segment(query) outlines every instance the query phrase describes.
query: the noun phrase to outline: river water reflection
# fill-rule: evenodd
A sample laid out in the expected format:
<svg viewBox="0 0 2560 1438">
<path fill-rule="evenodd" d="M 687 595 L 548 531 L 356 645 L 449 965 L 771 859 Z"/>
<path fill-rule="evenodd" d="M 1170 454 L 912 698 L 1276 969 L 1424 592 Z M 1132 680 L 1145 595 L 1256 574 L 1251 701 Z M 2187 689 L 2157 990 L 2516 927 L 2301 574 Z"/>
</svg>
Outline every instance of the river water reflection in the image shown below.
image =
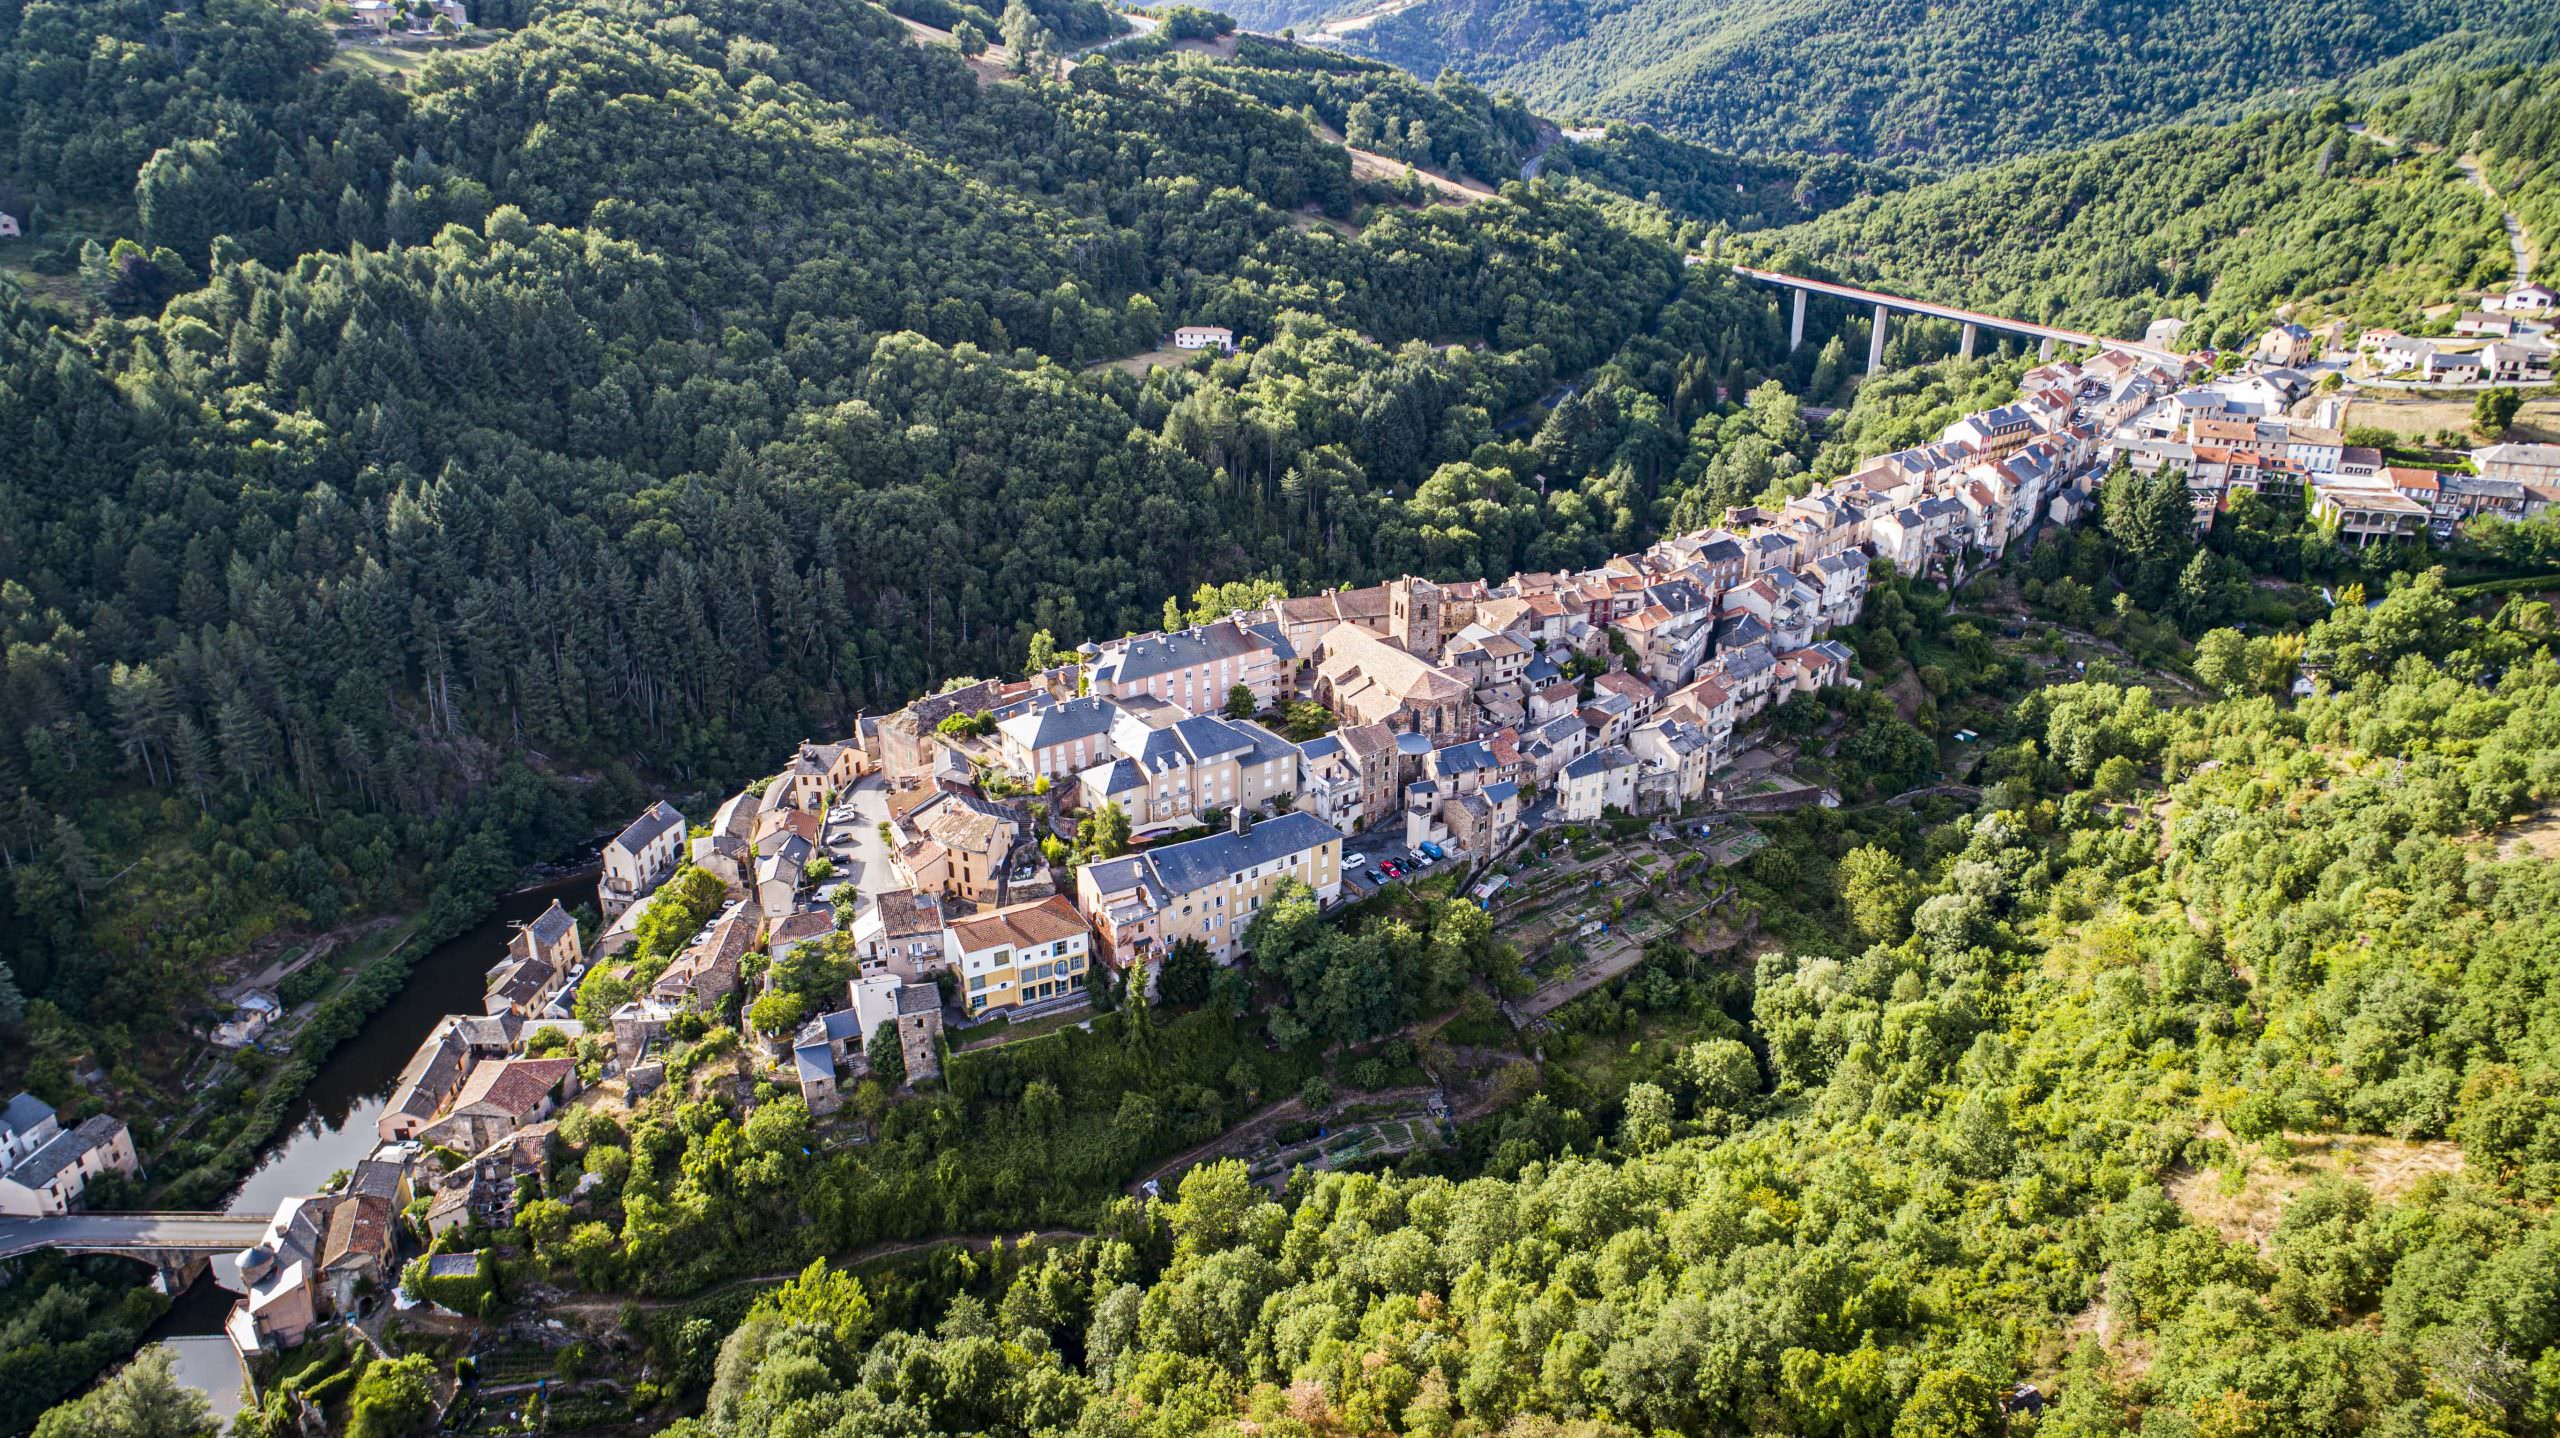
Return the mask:
<svg viewBox="0 0 2560 1438">
<path fill-rule="evenodd" d="M 431 950 L 414 965 L 401 990 L 330 1056 L 303 1094 L 288 1110 L 284 1127 L 254 1169 L 225 1201 L 229 1213 L 268 1215 L 287 1197 L 316 1192 L 333 1174 L 364 1159 L 377 1144 L 376 1123 L 405 1063 L 447 1013 L 482 1011 L 486 971 L 500 959 L 515 926 L 539 916 L 555 898 L 572 909 L 593 896 L 598 871 L 591 869 L 510 894 L 481 923 Z M 224 1422 L 239 1405 L 244 1379 L 237 1356 L 221 1329 L 234 1297 L 208 1274 L 189 1289 L 145 1338 L 172 1349 L 181 1379 L 208 1392 Z"/>
</svg>

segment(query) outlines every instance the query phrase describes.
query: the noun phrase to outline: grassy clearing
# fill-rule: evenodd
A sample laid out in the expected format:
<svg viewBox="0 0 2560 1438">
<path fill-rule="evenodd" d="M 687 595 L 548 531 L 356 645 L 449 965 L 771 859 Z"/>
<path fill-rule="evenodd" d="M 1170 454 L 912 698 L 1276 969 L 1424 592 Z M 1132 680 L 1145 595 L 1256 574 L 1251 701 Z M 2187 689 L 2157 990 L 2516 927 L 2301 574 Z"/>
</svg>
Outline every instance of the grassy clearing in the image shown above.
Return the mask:
<svg viewBox="0 0 2560 1438">
<path fill-rule="evenodd" d="M 2381 398 L 2360 395 L 2348 408 L 2347 425 L 2384 428 L 2413 440 L 2428 440 L 2445 429 L 2469 434 L 2473 411 L 2471 399 Z M 2527 399 L 2508 437 L 2513 442 L 2543 443 L 2560 442 L 2560 395 L 2544 393 Z"/>
<path fill-rule="evenodd" d="M 2168 1183 L 2170 1194 L 2192 1221 L 2218 1232 L 2227 1240 L 2268 1250 L 2285 1206 L 2312 1183 L 2333 1174 L 2370 1188 L 2378 1200 L 2396 1199 L 2425 1178 L 2459 1172 L 2463 1162 L 2460 1148 L 2449 1140 L 2411 1141 L 2366 1135 L 2294 1135 L 2270 1146 L 2280 1151 L 2238 1158 L 2221 1169 L 2182 1172 Z"/>
<path fill-rule="evenodd" d="M 1086 368 L 1088 373 L 1117 369 L 1140 379 L 1159 366 L 1179 368 L 1188 363 L 1195 352 L 1166 347 L 1149 350 L 1127 357 L 1099 362 Z"/>
</svg>

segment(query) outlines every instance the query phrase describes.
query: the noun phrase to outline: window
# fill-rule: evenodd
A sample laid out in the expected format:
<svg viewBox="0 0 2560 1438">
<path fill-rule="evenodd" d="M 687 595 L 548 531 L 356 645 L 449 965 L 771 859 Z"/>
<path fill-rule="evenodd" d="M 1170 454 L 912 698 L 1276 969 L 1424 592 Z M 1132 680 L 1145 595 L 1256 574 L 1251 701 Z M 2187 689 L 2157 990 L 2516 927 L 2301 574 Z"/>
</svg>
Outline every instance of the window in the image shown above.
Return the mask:
<svg viewBox="0 0 2560 1438">
<path fill-rule="evenodd" d="M 969 982 L 970 988 L 973 993 L 984 990 L 986 986 L 986 977 L 982 974 L 972 975 Z"/>
</svg>

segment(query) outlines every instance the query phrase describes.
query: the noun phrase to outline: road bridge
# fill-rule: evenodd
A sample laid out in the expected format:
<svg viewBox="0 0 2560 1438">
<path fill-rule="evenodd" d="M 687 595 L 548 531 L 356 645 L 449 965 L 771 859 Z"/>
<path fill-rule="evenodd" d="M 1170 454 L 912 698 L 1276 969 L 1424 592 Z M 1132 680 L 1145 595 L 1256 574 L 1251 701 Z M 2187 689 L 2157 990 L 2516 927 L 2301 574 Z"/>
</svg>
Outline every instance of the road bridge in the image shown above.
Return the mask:
<svg viewBox="0 0 2560 1438">
<path fill-rule="evenodd" d="M 1963 326 L 1959 354 L 1971 358 L 1980 328 L 2041 339 L 2040 357 L 2050 359 L 2056 342 L 2081 347 L 2111 347 L 2162 360 L 2177 358 L 2153 347 L 2044 324 L 1907 298 L 1855 286 L 1735 265 L 1734 272 L 1742 277 L 1794 291 L 1789 333 L 1791 351 L 1802 344 L 1807 295 L 1817 294 L 1871 307 L 1873 314 L 1867 374 L 1881 370 L 1889 311 L 1953 321 Z"/>
<path fill-rule="evenodd" d="M 184 1289 L 213 1257 L 232 1255 L 263 1240 L 270 1226 L 266 1218 L 191 1211 L 187 1212 L 80 1212 L 38 1217 L 0 1217 L 0 1260 L 50 1248 L 73 1254 L 117 1254 L 154 1266 L 162 1290 L 174 1294 Z"/>
</svg>

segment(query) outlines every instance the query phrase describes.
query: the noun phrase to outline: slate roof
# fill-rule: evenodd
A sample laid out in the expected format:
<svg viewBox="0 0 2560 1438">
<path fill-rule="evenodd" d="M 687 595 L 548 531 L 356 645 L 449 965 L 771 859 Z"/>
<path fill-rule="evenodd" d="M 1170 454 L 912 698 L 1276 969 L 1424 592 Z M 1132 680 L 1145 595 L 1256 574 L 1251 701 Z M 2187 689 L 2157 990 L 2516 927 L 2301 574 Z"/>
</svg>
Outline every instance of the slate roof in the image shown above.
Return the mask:
<svg viewBox="0 0 2560 1438">
<path fill-rule="evenodd" d="M 796 1078 L 801 1084 L 823 1083 L 834 1079 L 833 1052 L 823 1043 L 795 1047 L 793 1053 Z"/>
<path fill-rule="evenodd" d="M 1190 667 L 1273 649 L 1274 636 L 1228 619 L 1170 634 L 1141 635 L 1105 652 L 1094 671 L 1096 682 L 1135 682 Z"/>
<path fill-rule="evenodd" d="M 1137 763 L 1122 757 L 1087 769 L 1079 776 L 1080 782 L 1105 797 L 1142 790 L 1146 781 Z"/>
<path fill-rule="evenodd" d="M 1010 740 L 1034 750 L 1106 735 L 1119 714 L 1118 707 L 1107 697 L 1087 696 L 1040 708 L 1001 721 L 997 728 Z"/>
<path fill-rule="evenodd" d="M 426 1041 L 402 1070 L 388 1113 L 423 1118 L 432 1116 L 460 1076 L 465 1055 L 464 1045 L 452 1028 L 445 1028 Z"/>
<path fill-rule="evenodd" d="M 555 946 L 576 930 L 576 922 L 556 899 L 528 927 L 536 943 L 546 948 Z"/>
<path fill-rule="evenodd" d="M 557 974 L 553 966 L 544 960 L 527 958 L 513 961 L 503 966 L 492 978 L 486 995 L 491 1000 L 503 1000 L 512 1005 L 530 1002 L 550 987 Z"/>
<path fill-rule="evenodd" d="M 107 1145 L 123 1127 L 122 1121 L 107 1115 L 97 1115 L 56 1136 L 6 1173 L 7 1180 L 30 1189 L 40 1189 L 91 1152 Z"/>
<path fill-rule="evenodd" d="M 1567 764 L 1563 771 L 1564 776 L 1570 778 L 1583 778 L 1630 766 L 1637 762 L 1623 747 L 1611 745 L 1583 755 Z"/>
<path fill-rule="evenodd" d="M 386 1199 L 396 1199 L 403 1174 L 401 1164 L 384 1161 L 368 1159 L 357 1162 L 350 1175 L 348 1192 L 356 1196 Z"/>
<path fill-rule="evenodd" d="M 1745 614 L 1724 621 L 1718 625 L 1715 639 L 1718 652 L 1747 648 L 1767 640 L 1772 632 L 1767 625 L 1755 616 Z"/>
<path fill-rule="evenodd" d="M 1097 893 L 1105 896 L 1133 892 L 1139 894 L 1142 906 L 1161 907 L 1167 896 L 1163 886 L 1158 880 L 1146 855 L 1130 855 L 1101 861 L 1085 866 L 1080 872 L 1091 876 Z M 1119 918 L 1129 915 L 1126 906 L 1114 906 L 1107 911 L 1114 917 Z"/>
<path fill-rule="evenodd" d="M 1478 741 L 1452 745 L 1435 751 L 1433 758 L 1435 772 L 1444 777 L 1498 767 L 1488 746 Z"/>
<path fill-rule="evenodd" d="M 1164 888 L 1174 893 L 1192 892 L 1236 872 L 1340 839 L 1340 835 L 1329 825 L 1308 812 L 1295 811 L 1252 826 L 1242 835 L 1226 832 L 1150 851 L 1143 856 Z"/>
<path fill-rule="evenodd" d="M 518 1015 L 511 1012 L 495 1015 L 458 1015 L 451 1020 L 454 1036 L 473 1049 L 509 1050 L 513 1048 L 522 1031 L 523 1021 Z"/>
<path fill-rule="evenodd" d="M 848 1008 L 829 1012 L 808 1020 L 795 1035 L 795 1051 L 826 1046 L 861 1036 L 859 1017 L 855 1009 Z"/>
<path fill-rule="evenodd" d="M 29 1092 L 22 1091 L 12 1097 L 4 1107 L 0 1107 L 0 1127 L 17 1134 L 26 1133 L 44 1121 L 55 1116 L 55 1110 Z"/>
<path fill-rule="evenodd" d="M 662 800 L 653 805 L 617 836 L 614 842 L 628 852 L 637 853 L 671 829 L 681 832 L 684 825 L 684 818 L 672 805 Z"/>
<path fill-rule="evenodd" d="M 1772 668 L 1775 661 L 1764 646 L 1755 645 L 1735 650 L 1720 657 L 1719 664 L 1728 679 L 1746 679 Z"/>
</svg>

